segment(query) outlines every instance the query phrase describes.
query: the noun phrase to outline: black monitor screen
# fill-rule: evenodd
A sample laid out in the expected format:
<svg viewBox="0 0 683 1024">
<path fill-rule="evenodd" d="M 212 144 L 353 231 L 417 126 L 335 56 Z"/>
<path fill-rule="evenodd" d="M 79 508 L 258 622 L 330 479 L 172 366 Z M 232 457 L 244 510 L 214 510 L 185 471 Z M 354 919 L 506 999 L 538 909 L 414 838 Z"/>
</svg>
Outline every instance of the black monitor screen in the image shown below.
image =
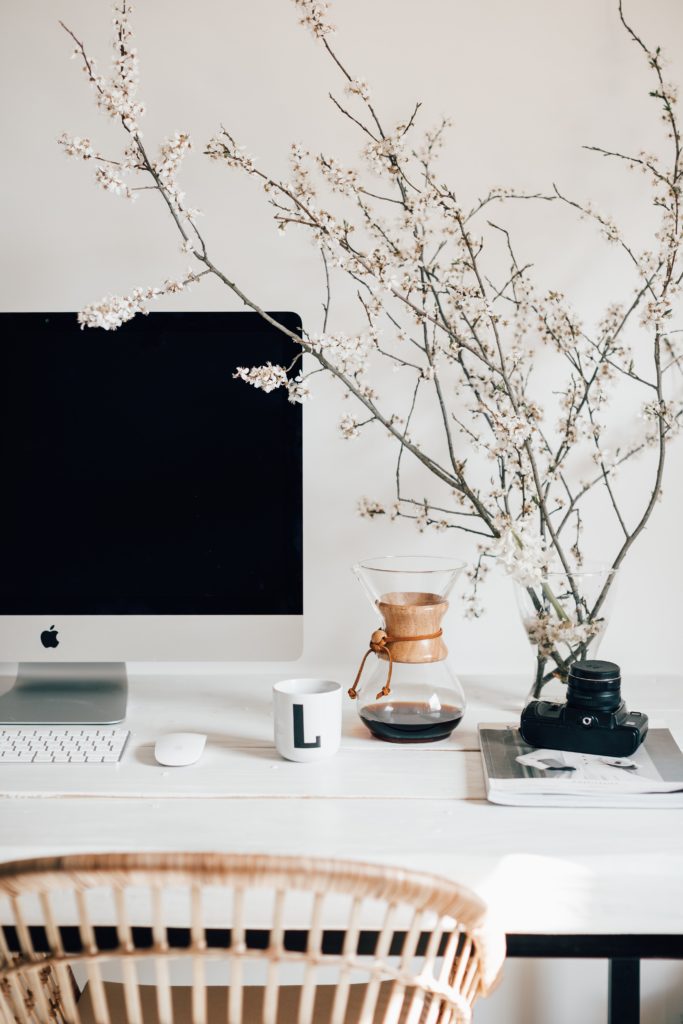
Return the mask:
<svg viewBox="0 0 683 1024">
<path fill-rule="evenodd" d="M 300 614 L 302 610 L 302 492 L 301 405 L 290 404 L 285 388 L 268 394 L 232 377 L 237 365 L 289 364 L 296 352 L 295 343 L 254 313 L 158 313 L 137 317 L 116 331 L 79 328 L 74 313 L 42 314 L 0 314 L 0 380 L 0 456 L 2 487 L 0 507 L 0 614 Z M 274 313 L 274 319 L 298 333 L 301 323 L 294 313 Z"/>
</svg>

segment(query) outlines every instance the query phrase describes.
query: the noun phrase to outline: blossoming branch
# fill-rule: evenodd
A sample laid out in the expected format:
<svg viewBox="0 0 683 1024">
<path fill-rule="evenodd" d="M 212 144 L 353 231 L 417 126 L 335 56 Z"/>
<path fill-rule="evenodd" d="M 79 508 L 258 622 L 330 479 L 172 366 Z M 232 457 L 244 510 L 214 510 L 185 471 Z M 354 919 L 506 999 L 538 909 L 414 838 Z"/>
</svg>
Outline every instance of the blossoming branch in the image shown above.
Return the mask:
<svg viewBox="0 0 683 1024">
<path fill-rule="evenodd" d="M 529 590 L 536 616 L 526 627 L 539 649 L 539 682 L 586 654 L 587 642 L 602 628 L 602 612 L 614 575 L 589 603 L 575 574 L 583 562 L 586 495 L 600 490 L 616 530 L 610 566 L 616 571 L 649 521 L 661 492 L 667 444 L 678 431 L 683 413 L 679 390 L 682 352 L 671 321 L 681 287 L 681 141 L 674 86 L 665 79 L 661 50 L 648 48 L 617 5 L 620 23 L 648 63 L 665 132 L 663 154 L 624 154 L 596 146 L 586 147 L 601 157 L 644 174 L 659 224 L 649 247 L 636 250 L 611 217 L 553 187 L 542 195 L 495 187 L 469 205 L 444 175 L 439 162 L 449 122 L 419 132 L 420 103 L 398 124 L 385 124 L 367 81 L 353 76 L 333 46 L 326 0 L 294 0 L 302 21 L 329 57 L 345 92 L 332 98 L 336 113 L 356 126 L 361 140 L 360 162 L 351 166 L 334 155 L 291 145 L 289 177 L 281 179 L 259 165 L 225 127 L 203 147 L 210 159 L 248 178 L 263 191 L 279 231 L 304 230 L 321 255 L 323 314 L 319 331 L 296 336 L 278 324 L 212 258 L 178 180 L 182 162 L 192 147 L 188 133 L 176 131 L 153 154 L 139 132 L 145 106 L 137 98 L 138 57 L 133 42 L 128 1 L 115 5 L 114 59 L 110 77 L 100 75 L 80 39 L 67 29 L 100 109 L 120 123 L 126 144 L 115 160 L 100 154 L 89 139 L 64 135 L 59 139 L 67 155 L 93 165 L 98 185 L 129 200 L 145 189 L 163 199 L 185 252 L 196 266 L 180 281 L 91 304 L 80 315 L 81 326 L 117 327 L 157 297 L 211 275 L 291 339 L 299 348 L 291 366 L 238 367 L 234 375 L 265 392 L 285 387 L 292 402 L 308 399 L 313 375 L 322 371 L 338 380 L 355 406 L 341 418 L 340 433 L 349 440 L 380 426 L 396 442 L 393 501 L 362 497 L 358 511 L 369 519 L 384 515 L 413 519 L 419 529 L 456 530 L 477 538 L 468 613 L 480 614 L 478 589 L 492 555 Z M 620 300 L 610 296 L 597 323 L 586 324 L 561 290 L 541 290 L 535 285 L 531 264 L 494 212 L 512 202 L 564 204 L 622 256 L 631 278 Z M 654 453 L 651 476 L 641 508 L 627 514 L 619 493 L 618 469 L 650 448 Z M 336 283 L 345 280 L 355 288 L 358 314 L 354 322 L 333 327 L 332 297 Z M 574 605 L 570 616 L 542 578 L 552 566 L 567 573 Z M 638 396 L 638 429 L 624 433 L 613 412 L 621 393 Z M 536 388 L 534 364 L 541 349 L 552 366 L 552 400 Z M 441 430 L 423 426 L 425 408 L 435 413 Z"/>
</svg>

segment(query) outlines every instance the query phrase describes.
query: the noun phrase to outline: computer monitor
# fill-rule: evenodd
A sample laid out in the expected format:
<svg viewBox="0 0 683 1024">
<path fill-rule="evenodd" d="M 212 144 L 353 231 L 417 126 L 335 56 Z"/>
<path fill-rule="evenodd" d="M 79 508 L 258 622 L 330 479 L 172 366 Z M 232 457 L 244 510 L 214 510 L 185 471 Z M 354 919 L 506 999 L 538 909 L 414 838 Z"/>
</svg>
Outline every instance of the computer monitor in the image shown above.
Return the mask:
<svg viewBox="0 0 683 1024">
<path fill-rule="evenodd" d="M 21 663 L 13 687 L 0 697 L 0 722 L 116 722 L 125 717 L 126 662 L 290 660 L 301 653 L 303 621 L 301 405 L 289 403 L 286 388 L 267 395 L 233 376 L 237 366 L 292 363 L 298 346 L 255 313 L 200 312 L 139 315 L 116 331 L 80 330 L 74 313 L 0 313 L 0 480 L 0 662 Z M 298 333 L 302 324 L 294 313 L 272 313 L 278 322 Z"/>
</svg>

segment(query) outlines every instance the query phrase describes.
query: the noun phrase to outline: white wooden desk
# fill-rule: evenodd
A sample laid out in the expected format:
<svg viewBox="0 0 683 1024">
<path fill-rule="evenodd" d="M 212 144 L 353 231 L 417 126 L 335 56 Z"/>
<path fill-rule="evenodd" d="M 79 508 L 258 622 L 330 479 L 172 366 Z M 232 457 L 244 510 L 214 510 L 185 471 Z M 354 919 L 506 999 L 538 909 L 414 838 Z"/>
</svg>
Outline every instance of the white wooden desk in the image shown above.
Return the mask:
<svg viewBox="0 0 683 1024">
<path fill-rule="evenodd" d="M 270 714 L 271 676 L 165 676 L 132 677 L 128 721 L 132 736 L 119 766 L 19 765 L 0 768 L 0 859 L 95 850 L 234 850 L 334 856 L 387 862 L 441 873 L 469 885 L 487 900 L 509 936 L 510 953 L 522 955 L 587 955 L 607 957 L 683 956 L 683 816 L 680 811 L 499 807 L 485 802 L 476 731 L 477 721 L 515 721 L 525 693 L 524 680 L 492 678 L 464 680 L 469 703 L 464 720 L 449 740 L 424 746 L 402 747 L 373 740 L 358 720 L 353 703 L 346 702 L 342 750 L 336 758 L 308 765 L 283 762 L 273 749 Z M 649 713 L 652 724 L 667 724 L 683 745 L 683 680 L 672 677 L 624 680 L 624 692 L 629 706 Z M 201 762 L 185 769 L 160 768 L 153 760 L 153 742 L 160 733 L 182 729 L 206 732 L 210 739 Z"/>
</svg>

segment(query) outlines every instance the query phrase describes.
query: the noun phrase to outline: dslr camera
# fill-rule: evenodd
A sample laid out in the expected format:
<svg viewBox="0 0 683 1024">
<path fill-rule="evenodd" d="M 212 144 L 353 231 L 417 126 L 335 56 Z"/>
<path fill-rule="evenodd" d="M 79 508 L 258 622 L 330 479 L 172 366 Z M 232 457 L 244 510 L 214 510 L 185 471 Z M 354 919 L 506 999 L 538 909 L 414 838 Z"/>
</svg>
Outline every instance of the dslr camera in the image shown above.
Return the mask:
<svg viewBox="0 0 683 1024">
<path fill-rule="evenodd" d="M 526 704 L 521 715 L 520 732 L 526 743 L 536 748 L 547 748 L 618 757 L 633 754 L 647 735 L 648 719 L 645 714 L 627 710 L 621 695 L 620 667 L 611 661 L 585 660 L 573 663 L 569 669 L 566 704 L 533 699 Z"/>
</svg>

